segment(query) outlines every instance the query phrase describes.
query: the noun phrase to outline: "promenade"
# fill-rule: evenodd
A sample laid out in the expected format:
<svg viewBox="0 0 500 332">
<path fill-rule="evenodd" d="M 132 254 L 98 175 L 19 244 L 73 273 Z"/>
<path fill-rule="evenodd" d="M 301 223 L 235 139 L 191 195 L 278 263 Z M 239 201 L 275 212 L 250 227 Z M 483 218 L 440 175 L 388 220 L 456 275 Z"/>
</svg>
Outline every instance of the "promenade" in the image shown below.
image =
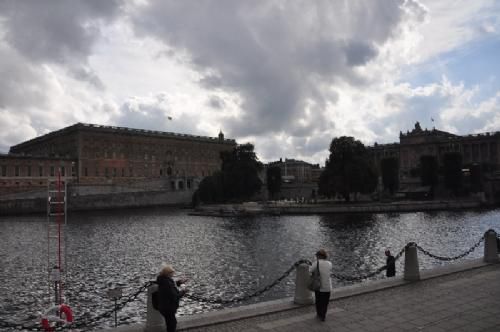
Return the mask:
<svg viewBox="0 0 500 332">
<path fill-rule="evenodd" d="M 288 299 L 223 310 L 199 315 L 179 317 L 179 331 L 216 331 L 220 332 L 231 331 L 249 332 L 266 331 L 270 332 L 301 331 L 500 331 L 500 264 L 484 264 L 480 258 L 427 271 L 421 271 L 421 280 L 416 282 L 406 282 L 400 277 L 368 282 L 353 286 L 339 288 L 334 291 L 325 323 L 316 319 L 314 305 L 298 306 L 291 303 L 292 299 Z M 121 332 L 143 331 L 144 325 L 117 328 Z"/>
</svg>

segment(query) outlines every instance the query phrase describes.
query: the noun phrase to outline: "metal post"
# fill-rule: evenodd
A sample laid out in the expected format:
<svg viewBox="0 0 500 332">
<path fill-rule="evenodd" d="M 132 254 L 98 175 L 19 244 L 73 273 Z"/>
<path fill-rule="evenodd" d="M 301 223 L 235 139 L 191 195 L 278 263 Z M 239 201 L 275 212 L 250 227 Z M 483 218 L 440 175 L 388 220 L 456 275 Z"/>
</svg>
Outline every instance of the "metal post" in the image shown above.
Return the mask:
<svg viewBox="0 0 500 332">
<path fill-rule="evenodd" d="M 499 259 L 497 251 L 497 235 L 495 231 L 491 229 L 487 231 L 486 230 L 484 237 L 485 237 L 484 256 L 484 262 L 491 263 L 495 263 L 499 262 Z"/>
<path fill-rule="evenodd" d="M 114 313 L 115 329 L 117 326 L 117 318 L 118 306 L 117 302 L 122 296 L 122 288 L 120 287 L 116 287 L 112 289 L 109 289 L 107 292 L 107 296 L 114 301 Z"/>
<path fill-rule="evenodd" d="M 307 287 L 310 280 L 309 265 L 303 263 L 296 266 L 296 285 L 295 292 L 294 303 L 299 304 L 311 304 L 314 302 L 313 298 L 312 293 Z"/>
<path fill-rule="evenodd" d="M 152 303 L 152 293 L 158 290 L 158 284 L 154 284 L 148 287 L 147 296 L 147 310 L 146 325 L 145 332 L 154 332 L 158 331 L 165 332 L 165 321 L 163 317 L 160 312 L 154 309 Z"/>
<path fill-rule="evenodd" d="M 404 280 L 409 281 L 416 281 L 420 280 L 419 267 L 416 243 L 409 243 L 405 248 L 405 257 L 404 276 Z"/>
</svg>

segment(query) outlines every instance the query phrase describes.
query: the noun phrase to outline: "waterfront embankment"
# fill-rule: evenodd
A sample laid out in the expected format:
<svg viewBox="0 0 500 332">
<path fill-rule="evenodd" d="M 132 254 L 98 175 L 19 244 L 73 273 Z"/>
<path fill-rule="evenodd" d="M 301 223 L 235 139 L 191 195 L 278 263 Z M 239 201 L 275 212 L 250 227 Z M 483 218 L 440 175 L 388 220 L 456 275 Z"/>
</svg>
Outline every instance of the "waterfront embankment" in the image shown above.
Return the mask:
<svg viewBox="0 0 500 332">
<path fill-rule="evenodd" d="M 470 200 L 410 201 L 402 201 L 385 203 L 381 202 L 370 202 L 346 204 L 319 203 L 313 204 L 302 204 L 286 202 L 259 204 L 255 203 L 207 205 L 198 206 L 191 214 L 193 215 L 226 217 L 231 216 L 257 215 L 261 214 L 272 215 L 290 215 L 313 214 L 335 214 L 358 213 L 394 213 L 424 211 L 460 210 L 475 209 L 484 205 L 478 200 L 474 199 Z"/>
<path fill-rule="evenodd" d="M 190 203 L 193 192 L 187 190 L 183 191 L 147 191 L 125 192 L 80 195 L 70 192 L 67 198 L 67 209 L 70 211 L 87 211 L 141 207 L 162 206 L 170 206 L 181 207 L 186 206 Z M 46 193 L 42 193 L 39 197 L 0 199 L 0 215 L 15 215 L 45 213 L 47 212 L 47 200 Z"/>
<path fill-rule="evenodd" d="M 500 264 L 485 264 L 481 258 L 452 265 L 421 271 L 421 280 L 414 282 L 404 281 L 402 277 L 388 278 L 334 289 L 326 321 L 322 322 L 316 319 L 313 305 L 295 305 L 290 298 L 195 315 L 179 317 L 179 331 L 216 331 L 220 332 L 233 331 L 364 331 L 500 331 Z M 112 331 L 128 332 L 144 331 L 147 326 L 139 324 L 120 327 Z"/>
</svg>

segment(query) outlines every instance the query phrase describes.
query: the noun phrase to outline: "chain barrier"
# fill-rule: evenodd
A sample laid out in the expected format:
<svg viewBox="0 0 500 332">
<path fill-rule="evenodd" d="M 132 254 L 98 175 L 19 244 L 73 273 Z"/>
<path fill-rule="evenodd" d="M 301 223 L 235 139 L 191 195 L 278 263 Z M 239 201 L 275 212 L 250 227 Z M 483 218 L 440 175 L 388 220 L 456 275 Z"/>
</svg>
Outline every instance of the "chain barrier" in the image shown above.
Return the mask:
<svg viewBox="0 0 500 332">
<path fill-rule="evenodd" d="M 194 301 L 215 304 L 228 304 L 245 301 L 258 296 L 270 290 L 291 274 L 291 273 L 298 265 L 303 264 L 312 265 L 311 260 L 303 259 L 296 262 L 279 277 L 274 281 L 266 286 L 247 295 L 234 297 L 230 299 L 224 299 L 220 298 L 212 299 L 189 293 L 185 294 L 185 297 Z M 74 323 L 58 326 L 53 329 L 56 331 L 61 331 L 67 329 L 87 328 L 94 325 L 103 319 L 111 317 L 115 311 L 119 311 L 124 308 L 127 304 L 133 302 L 142 293 L 147 291 L 148 287 L 156 282 L 149 281 L 144 284 L 135 292 L 126 297 L 114 308 L 93 317 L 82 319 L 76 318 Z M 445 261 L 453 261 L 465 257 L 474 251 L 484 240 L 485 240 L 484 236 L 468 250 L 462 254 L 452 257 L 446 257 L 433 254 L 415 243 L 411 242 L 401 249 L 395 257 L 395 261 L 401 258 L 407 247 L 413 245 L 424 254 L 435 259 Z M 388 268 L 384 265 L 374 271 L 364 275 L 358 276 L 348 276 L 332 273 L 331 276 L 339 280 L 346 281 L 360 281 L 371 278 L 381 273 Z M 9 328 L 15 330 L 43 331 L 43 329 L 39 324 L 29 325 L 9 322 L 0 318 L 0 328 L 4 329 Z M 500 239 L 500 233 L 496 236 Z"/>
<path fill-rule="evenodd" d="M 483 237 L 485 236 L 481 237 L 479 241 L 475 244 L 468 250 L 461 254 L 453 257 L 448 257 L 436 255 L 424 249 L 420 246 L 416 244 L 417 249 L 423 253 L 424 254 L 432 258 L 443 261 L 452 261 L 460 259 L 470 254 L 471 253 L 484 241 L 485 237 Z"/>
<path fill-rule="evenodd" d="M 310 265 L 311 265 L 311 261 L 303 259 L 296 262 L 278 278 L 273 282 L 269 284 L 263 288 L 253 292 L 253 293 L 243 296 L 235 297 L 231 299 L 220 299 L 222 298 L 215 299 L 211 299 L 207 298 L 197 295 L 188 293 L 183 296 L 194 301 L 215 304 L 228 304 L 238 302 L 246 301 L 254 297 L 256 297 L 271 289 L 281 282 L 284 279 L 289 276 L 292 271 L 299 265 L 304 263 Z"/>
<path fill-rule="evenodd" d="M 134 302 L 141 293 L 146 291 L 153 282 L 152 281 L 148 281 L 135 292 L 126 297 L 114 308 L 104 312 L 94 317 L 82 319 L 75 317 L 75 322 L 73 323 L 63 325 L 54 327 L 54 331 L 61 331 L 66 329 L 70 329 L 87 328 L 92 326 L 99 322 L 102 319 L 111 317 L 115 311 L 119 311 L 129 303 Z M 44 331 L 44 330 L 39 323 L 31 325 L 22 324 L 9 322 L 4 320 L 0 319 L 0 329 L 9 328 L 15 330 Z"/>
<path fill-rule="evenodd" d="M 353 281 L 360 281 L 371 278 L 381 273 L 387 269 L 386 265 L 380 267 L 374 271 L 369 273 L 365 275 L 357 276 L 350 276 L 340 275 L 335 273 L 331 273 L 331 276 L 339 280 L 352 282 Z M 395 257 L 395 261 L 397 261 L 403 254 L 405 250 L 406 246 L 405 245 L 398 253 Z"/>
<path fill-rule="evenodd" d="M 152 285 L 155 282 L 148 281 L 135 292 L 126 297 L 114 308 L 104 312 L 94 317 L 82 320 L 78 320 L 76 317 L 76 322 L 70 325 L 69 324 L 69 328 L 79 328 L 91 326 L 95 324 L 104 318 L 107 318 L 114 314 L 115 311 L 119 311 L 129 303 L 135 301 L 138 296 L 142 293 L 147 291 L 148 287 Z"/>
</svg>

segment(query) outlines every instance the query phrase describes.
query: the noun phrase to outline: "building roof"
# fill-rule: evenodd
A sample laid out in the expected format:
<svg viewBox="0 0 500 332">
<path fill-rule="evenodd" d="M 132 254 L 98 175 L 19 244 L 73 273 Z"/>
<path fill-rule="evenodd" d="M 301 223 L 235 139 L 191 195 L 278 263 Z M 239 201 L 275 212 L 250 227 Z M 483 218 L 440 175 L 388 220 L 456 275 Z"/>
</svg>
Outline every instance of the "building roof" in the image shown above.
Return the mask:
<svg viewBox="0 0 500 332">
<path fill-rule="evenodd" d="M 177 133 L 149 130 L 115 126 L 109 126 L 84 123 L 76 123 L 76 124 L 63 128 L 18 144 L 11 147 L 11 150 L 36 143 L 42 142 L 49 139 L 65 134 L 81 131 L 90 131 L 102 133 L 110 133 L 142 136 L 171 138 L 181 140 L 186 140 L 216 143 L 229 144 L 233 145 L 237 142 L 233 139 L 224 139 L 222 143 L 218 137 L 201 136 Z"/>
</svg>

